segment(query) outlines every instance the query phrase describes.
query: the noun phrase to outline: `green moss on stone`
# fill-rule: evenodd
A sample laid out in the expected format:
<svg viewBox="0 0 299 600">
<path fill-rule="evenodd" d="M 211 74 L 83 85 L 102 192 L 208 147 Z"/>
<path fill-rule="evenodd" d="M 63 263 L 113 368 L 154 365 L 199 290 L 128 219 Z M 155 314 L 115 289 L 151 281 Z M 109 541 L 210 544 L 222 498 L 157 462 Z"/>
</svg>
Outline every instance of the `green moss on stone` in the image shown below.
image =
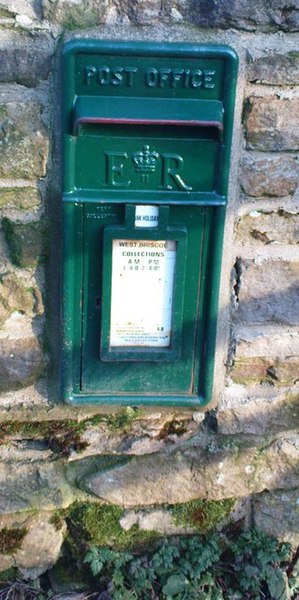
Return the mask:
<svg viewBox="0 0 299 600">
<path fill-rule="evenodd" d="M 299 394 L 287 394 L 286 397 L 286 401 L 284 409 L 287 414 L 288 414 L 290 421 L 290 427 L 291 429 L 291 425 L 295 428 L 299 422 Z"/>
<path fill-rule="evenodd" d="M 64 520 L 62 516 L 60 511 L 56 511 L 51 517 L 49 521 L 54 527 L 55 527 L 56 531 L 61 531 L 64 525 Z"/>
<path fill-rule="evenodd" d="M 16 188 L 10 187 L 5 188 L 3 187 L 0 188 L 0 206 L 10 206 L 14 208 L 26 209 L 30 208 L 34 208 L 40 206 L 41 202 L 41 198 L 40 193 L 35 187 L 17 187 Z"/>
<path fill-rule="evenodd" d="M 205 533 L 213 529 L 229 515 L 236 501 L 232 499 L 227 499 L 219 501 L 210 501 L 203 499 L 197 499 L 189 502 L 175 505 L 170 507 L 170 511 L 174 524 L 178 526 L 191 527 L 196 528 L 200 533 Z"/>
<path fill-rule="evenodd" d="M 28 528 L 9 528 L 5 527 L 0 530 L 0 554 L 12 554 L 20 548 L 22 544 L 24 538 L 28 532 Z"/>
<path fill-rule="evenodd" d="M 13 567 L 10 568 L 5 570 L 0 573 L 0 583 L 11 583 L 19 579 L 19 572 L 17 568 Z"/>
<path fill-rule="evenodd" d="M 107 425 L 112 432 L 117 431 L 128 432 L 132 425 L 132 423 L 139 415 L 138 411 L 129 407 L 127 409 L 115 414 L 97 415 L 78 421 L 69 419 L 65 420 L 33 422 L 24 422 L 8 421 L 1 424 L 0 444 L 5 443 L 8 437 L 17 436 L 35 439 L 43 439 L 47 441 L 51 450 L 61 456 L 68 456 L 71 451 L 81 452 L 89 445 L 81 439 L 81 435 L 90 427 L 95 427 L 101 424 Z"/>
<path fill-rule="evenodd" d="M 67 511 L 65 518 L 67 523 L 69 535 L 76 546 L 79 538 L 87 547 L 94 546 L 109 546 L 119 550 L 137 550 L 147 546 L 157 540 L 160 536 L 157 532 L 140 530 L 138 526 L 134 526 L 127 531 L 123 530 L 120 524 L 120 520 L 124 512 L 119 506 L 93 503 L 76 503 L 71 509 Z"/>
<path fill-rule="evenodd" d="M 67 509 L 59 511 L 55 514 L 55 522 L 59 525 L 59 519 L 64 519 L 67 525 L 67 532 L 62 549 L 62 555 L 55 567 L 55 577 L 63 583 L 71 579 L 73 583 L 78 582 L 83 590 L 85 582 L 92 584 L 89 572 L 83 562 L 86 553 L 91 546 L 110 547 L 116 550 L 126 550 L 137 553 L 154 548 L 161 536 L 157 531 L 144 531 L 139 529 L 138 525 L 134 525 L 129 531 L 123 530 L 120 524 L 120 520 L 124 512 L 119 506 L 105 504 L 77 502 Z"/>
<path fill-rule="evenodd" d="M 19 245 L 11 225 L 11 221 L 7 218 L 2 218 L 2 226 L 5 237 L 9 248 L 11 260 L 15 265 L 20 266 L 20 250 Z"/>
<path fill-rule="evenodd" d="M 74 11 L 73 14 L 66 15 L 66 16 L 63 20 L 62 24 L 67 30 L 72 31 L 89 28 L 98 25 L 99 20 L 96 12 L 89 11 L 83 17 L 82 11 Z"/>
<path fill-rule="evenodd" d="M 42 439 L 46 441 L 53 452 L 61 456 L 68 456 L 72 450 L 78 452 L 84 450 L 87 446 L 87 442 L 81 440 L 80 435 L 82 431 L 81 424 L 75 421 L 69 420 L 63 421 L 28 422 L 18 422 L 10 421 L 1 424 L 1 431 L 0 444 L 6 442 L 8 437 L 16 436 L 25 437 L 33 439 Z"/>
<path fill-rule="evenodd" d="M 83 561 L 85 554 L 91 546 L 109 547 L 119 551 L 142 552 L 152 550 L 163 536 L 155 530 L 147 531 L 141 530 L 137 524 L 133 525 L 128 531 L 123 530 L 119 523 L 125 511 L 120 507 L 115 505 L 85 502 L 76 502 L 70 507 L 61 511 L 57 511 L 56 521 L 59 526 L 59 519 L 63 518 L 67 524 L 67 532 L 62 551 L 62 556 L 56 567 L 64 580 L 74 573 L 78 582 L 86 582 L 88 577 Z M 207 501 L 201 499 L 182 504 L 168 506 L 174 523 L 180 526 L 196 528 L 200 533 L 205 533 L 213 529 L 223 521 L 230 514 L 235 501 L 231 499 L 220 501 Z"/>
<path fill-rule="evenodd" d="M 133 422 L 135 420 L 140 416 L 139 410 L 131 407 L 127 407 L 127 408 L 115 414 L 111 415 L 107 415 L 105 418 L 107 424 L 112 431 L 121 431 L 126 432 L 130 430 Z"/>
<path fill-rule="evenodd" d="M 166 422 L 160 432 L 158 436 L 158 439 L 167 439 L 169 435 L 175 435 L 180 436 L 187 432 L 187 428 L 186 421 L 173 419 L 173 420 Z"/>
<path fill-rule="evenodd" d="M 0 18 L 14 18 L 16 14 L 6 9 L 2 8 L 0 8 Z"/>
<path fill-rule="evenodd" d="M 15 222 L 5 217 L 2 220 L 3 229 L 9 249 L 12 262 L 19 267 L 35 266 L 39 264 L 43 264 L 47 258 L 49 250 L 49 245 L 48 224 L 46 219 L 36 222 L 34 221 L 26 223 Z"/>
<path fill-rule="evenodd" d="M 8 421 L 1 423 L 1 433 L 5 435 L 11 435 L 18 434 L 38 437 L 52 433 L 65 431 L 65 429 L 71 429 L 79 433 L 83 433 L 89 427 L 105 424 L 113 430 L 120 429 L 125 430 L 139 415 L 138 411 L 130 407 L 116 414 L 100 414 L 78 421 L 73 419 L 23 422 L 12 421 Z"/>
</svg>

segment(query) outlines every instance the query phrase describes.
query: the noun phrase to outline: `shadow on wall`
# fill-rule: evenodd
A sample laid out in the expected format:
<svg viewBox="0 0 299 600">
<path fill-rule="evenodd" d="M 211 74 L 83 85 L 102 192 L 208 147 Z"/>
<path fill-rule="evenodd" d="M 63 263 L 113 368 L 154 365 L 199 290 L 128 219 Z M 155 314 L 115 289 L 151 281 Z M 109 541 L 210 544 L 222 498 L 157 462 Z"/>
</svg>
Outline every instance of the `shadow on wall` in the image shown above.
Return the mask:
<svg viewBox="0 0 299 600">
<path fill-rule="evenodd" d="M 293 420 L 293 428 L 286 433 L 284 429 L 261 436 L 253 435 L 224 435 L 212 433 L 201 427 L 198 432 L 178 447 L 165 446 L 165 450 L 141 456 L 121 455 L 127 462 L 103 467 L 103 456 L 87 458 L 83 465 L 79 459 L 68 465 L 68 475 L 71 483 L 75 482 L 85 490 L 103 500 L 129 508 L 156 505 L 165 503 L 174 504 L 200 498 L 211 500 L 221 500 L 227 498 L 243 498 L 266 491 L 277 490 L 291 490 L 299 488 L 299 438 L 298 427 L 299 397 L 294 402 L 297 412 Z M 278 412 L 272 413 L 269 407 L 270 421 L 278 416 Z M 256 417 L 263 419 L 263 411 Z"/>
</svg>

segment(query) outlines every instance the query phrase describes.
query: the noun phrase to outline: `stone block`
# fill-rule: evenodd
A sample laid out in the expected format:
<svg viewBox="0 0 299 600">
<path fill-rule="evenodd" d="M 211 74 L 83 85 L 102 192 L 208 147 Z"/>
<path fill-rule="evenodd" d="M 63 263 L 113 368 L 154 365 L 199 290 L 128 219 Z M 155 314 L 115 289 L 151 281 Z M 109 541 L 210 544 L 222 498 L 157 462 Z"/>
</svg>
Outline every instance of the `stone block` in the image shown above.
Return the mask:
<svg viewBox="0 0 299 600">
<path fill-rule="evenodd" d="M 142 531 L 157 531 L 164 535 L 177 535 L 189 533 L 194 533 L 195 529 L 190 526 L 177 525 L 172 518 L 171 513 L 164 509 L 156 509 L 158 510 L 146 511 L 127 511 L 120 520 L 120 524 L 123 529 L 128 531 L 136 524 Z"/>
<path fill-rule="evenodd" d="M 274 152 L 285 151 L 294 151 L 299 149 L 299 99 L 279 99 L 273 96 L 265 97 L 250 97 L 247 101 L 245 108 L 245 123 L 247 148 L 257 150 Z"/>
<path fill-rule="evenodd" d="M 270 244 L 287 244 L 294 245 L 299 243 L 299 213 L 293 213 L 280 209 L 281 210 L 268 212 L 264 211 L 252 211 L 248 214 L 243 216 L 238 223 L 236 230 L 238 242 L 243 246 L 249 245 L 259 247 Z"/>
<path fill-rule="evenodd" d="M 31 87 L 36 86 L 40 80 L 44 80 L 48 78 L 51 68 L 51 64 L 54 51 L 53 39 L 49 36 L 44 35 L 26 36 L 14 32 L 13 38 L 9 35 L 1 36 L 0 47 L 0 82 L 15 83 Z"/>
<path fill-rule="evenodd" d="M 190 4 L 188 0 L 175 0 L 172 4 L 171 11 L 171 15 L 172 21 L 179 23 L 183 21 L 188 19 Z"/>
<path fill-rule="evenodd" d="M 204 499 L 197 499 L 193 502 L 174 505 L 156 509 L 125 511 L 120 521 L 121 527 L 128 531 L 136 524 L 140 530 L 147 531 L 157 531 L 164 535 L 181 535 L 201 533 L 210 531 L 221 530 L 226 526 L 242 519 L 246 524 L 250 522 L 250 499 L 247 498 L 230 502 L 220 501 L 219 503 L 214 501 L 209 502 Z"/>
<path fill-rule="evenodd" d="M 4 8 L 0 7 L 0 27 L 4 29 L 5 28 L 15 27 L 15 21 L 14 14 L 11 12 L 6 8 Z"/>
<path fill-rule="evenodd" d="M 15 513 L 35 510 L 50 511 L 60 508 L 66 507 L 74 501 L 72 490 L 65 480 L 63 467 L 58 461 L 45 463 L 33 462 L 17 463 L 19 462 L 1 463 L 0 468 L 0 514 L 7 515 L 11 515 Z"/>
<path fill-rule="evenodd" d="M 2 182 L 0 185 L 0 208 L 4 207 L 9 208 L 28 209 L 39 208 L 42 202 L 41 195 L 38 189 L 32 186 L 21 185 L 17 186 L 6 185 Z"/>
<path fill-rule="evenodd" d="M 49 142 L 44 123 L 42 121 L 42 106 L 36 102 L 10 102 L 6 104 L 0 103 L 0 145 L 1 149 L 0 160 L 0 178 L 27 179 L 32 180 L 45 176 L 48 156 Z"/>
<path fill-rule="evenodd" d="M 22 267 L 36 266 L 45 262 L 47 258 L 49 250 L 49 237 L 45 220 L 39 221 L 21 222 L 12 220 L 7 218 L 3 218 L 2 223 L 3 229 L 8 246 L 12 262 L 17 266 Z"/>
<path fill-rule="evenodd" d="M 119 14 L 126 17 L 135 24 L 140 25 L 150 25 L 155 23 L 160 20 L 163 14 L 163 17 L 170 16 L 170 8 L 167 12 L 163 8 L 163 2 L 160 0 L 116 0 L 115 4 L 116 4 Z"/>
<path fill-rule="evenodd" d="M 14 558 L 11 556 L 0 554 L 0 574 L 5 571 L 9 569 L 14 566 Z"/>
<path fill-rule="evenodd" d="M 169 412 L 169 414 L 165 413 L 158 418 L 146 419 L 141 416 L 131 421 L 130 425 L 124 426 L 115 426 L 112 419 L 110 423 L 103 418 L 103 422 L 88 426 L 81 436 L 81 441 L 86 444 L 86 448 L 80 453 L 81 458 L 90 456 L 114 454 L 127 456 L 132 455 L 138 455 L 154 453 L 162 450 L 166 448 L 171 444 L 172 447 L 183 445 L 185 441 L 193 435 L 198 426 L 193 416 L 181 415 Z M 69 459 L 76 458 L 75 452 Z M 114 421 L 117 422 L 117 416 Z"/>
<path fill-rule="evenodd" d="M 42 512 L 37 514 L 29 513 L 13 515 L 4 515 L 0 516 L 0 536 L 3 529 L 18 533 L 22 531 L 22 539 L 16 548 L 6 554 L 0 555 L 0 570 L 1 572 L 4 558 L 11 561 L 10 566 L 14 566 L 18 568 L 25 579 L 35 579 L 52 567 L 57 561 L 63 541 L 66 527 L 62 519 L 61 522 L 61 527 L 58 531 L 51 522 L 52 513 Z"/>
<path fill-rule="evenodd" d="M 253 505 L 254 525 L 268 534 L 285 542 L 289 542 L 293 547 L 295 551 L 299 544 L 299 488 L 292 490 L 267 491 L 253 498 Z"/>
<path fill-rule="evenodd" d="M 26 431 L 26 424 L 22 423 L 23 431 L 16 431 L 10 434 L 6 434 L 4 430 L 7 423 L 1 425 L 0 462 L 32 462 L 52 460 L 58 457 L 49 447 L 49 441 L 50 433 L 47 439 L 44 439 L 47 437 L 46 433 L 35 436 L 30 432 Z M 17 430 L 17 425 L 13 424 L 7 426 L 13 431 L 15 426 Z M 38 432 L 39 423 L 38 423 L 36 428 Z"/>
<path fill-rule="evenodd" d="M 257 156 L 248 151 L 243 158 L 241 168 L 241 185 L 244 191 L 247 195 L 256 197 L 265 196 L 283 197 L 294 193 L 298 187 L 299 175 L 299 163 L 297 157 L 287 156 L 267 156 L 263 157 Z"/>
<path fill-rule="evenodd" d="M 282 435 L 265 443 L 265 439 L 244 436 L 232 438 L 213 436 L 209 438 L 195 438 L 183 449 L 174 452 L 135 457 L 127 463 L 96 471 L 93 464 L 93 471 L 80 481 L 84 489 L 104 500 L 128 508 L 164 504 L 165 502 L 172 504 L 189 501 L 196 498 L 204 498 L 208 500 L 222 500 L 226 498 L 239 498 L 266 490 L 298 488 L 299 482 L 298 462 L 299 456 L 299 437 L 297 432 Z"/>
<path fill-rule="evenodd" d="M 0 279 L 0 322 L 6 320 L 10 315 L 14 311 L 27 314 L 29 316 L 33 316 L 35 312 L 35 302 L 34 290 L 26 288 L 23 281 L 19 277 L 13 273 L 5 273 Z"/>
<path fill-rule="evenodd" d="M 6 322 L 2 330 L 0 330 L 0 391 L 13 390 L 28 386 L 37 380 L 44 371 L 46 362 L 42 347 L 38 337 L 33 331 L 31 319 L 14 311 Z"/>
<path fill-rule="evenodd" d="M 268 54 L 254 60 L 250 58 L 247 68 L 247 80 L 251 82 L 255 82 L 272 85 L 297 85 L 299 78 L 299 54 L 291 51 L 286 54 Z"/>
<path fill-rule="evenodd" d="M 83 453 L 83 457 L 99 454 L 117 453 L 118 454 L 142 454 L 156 452 L 162 449 L 165 442 L 162 440 L 155 440 L 140 432 L 111 432 L 107 426 L 101 425 L 103 426 L 90 427 L 82 434 L 82 441 L 87 443 L 87 447 Z"/>
<path fill-rule="evenodd" d="M 299 425 L 299 393 L 294 390 L 292 394 L 289 390 L 279 388 L 274 388 L 273 386 L 259 385 L 253 388 L 239 385 L 231 385 L 225 389 L 220 402 L 217 413 L 217 420 L 219 432 L 226 435 L 241 434 L 265 435 L 298 429 Z"/>
<path fill-rule="evenodd" d="M 71 489 L 65 480 L 63 468 L 60 463 L 56 462 L 42 463 L 37 462 L 23 463 L 12 462 L 0 465 L 0 479 L 1 483 L 0 492 L 0 510 L 3 515 L 11 515 L 17 513 L 24 513 L 38 509 L 44 511 L 50 511 L 69 506 L 73 500 L 73 494 Z"/>
<path fill-rule="evenodd" d="M 206 0 L 202 1 L 194 0 L 190 0 L 190 7 L 189 18 L 199 26 L 208 27 L 232 27 L 236 29 L 251 31 L 261 30 L 262 31 L 271 31 L 281 29 L 285 31 L 298 31 L 299 27 L 299 10 L 297 5 L 291 0 L 275 0 L 270 3 L 266 0 L 257 0 L 254 4 L 244 0 Z"/>
<path fill-rule="evenodd" d="M 237 308 L 234 315 L 235 321 L 246 324 L 275 323 L 294 325 L 298 325 L 299 319 L 299 262 L 275 261 L 267 261 L 258 263 L 253 260 L 245 260 L 239 262 L 239 287 L 237 297 Z"/>
<path fill-rule="evenodd" d="M 268 357 L 255 357 L 235 360 L 230 375 L 231 379 L 238 384 L 251 385 L 261 384 L 267 382 L 267 383 L 284 386 L 296 384 L 298 380 L 299 366 L 299 356 L 292 357 L 286 357 L 282 360 Z"/>
<path fill-rule="evenodd" d="M 65 523 L 61 520 L 61 527 L 59 531 L 51 521 L 51 513 L 41 513 L 27 521 L 28 532 L 25 537 L 21 547 L 14 555 L 15 564 L 25 579 L 35 579 L 52 567 L 58 560 L 66 529 Z"/>
<path fill-rule="evenodd" d="M 102 23 L 105 23 L 106 18 L 110 5 L 109 0 L 42 0 L 43 18 L 53 23 L 61 25 L 67 29 L 82 29 L 97 26 Z"/>
<path fill-rule="evenodd" d="M 39 6 L 39 2 L 33 2 L 30 0 L 0 0 L 0 10 L 3 15 L 8 17 L 9 16 L 13 17 L 20 16 L 25 17 L 31 20 L 37 19 L 40 17 Z"/>
<path fill-rule="evenodd" d="M 190 4 L 189 0 L 174 0 L 173 3 L 173 8 L 175 8 L 182 16 L 187 17 L 190 9 Z"/>
<path fill-rule="evenodd" d="M 273 327 L 262 330 L 252 327 L 237 330 L 235 334 L 235 343 L 236 347 L 234 361 L 230 375 L 233 380 L 237 383 L 247 385 L 253 385 L 265 382 L 277 385 L 285 386 L 295 384 L 299 379 L 299 337 L 297 328 L 290 329 L 282 329 Z"/>
</svg>

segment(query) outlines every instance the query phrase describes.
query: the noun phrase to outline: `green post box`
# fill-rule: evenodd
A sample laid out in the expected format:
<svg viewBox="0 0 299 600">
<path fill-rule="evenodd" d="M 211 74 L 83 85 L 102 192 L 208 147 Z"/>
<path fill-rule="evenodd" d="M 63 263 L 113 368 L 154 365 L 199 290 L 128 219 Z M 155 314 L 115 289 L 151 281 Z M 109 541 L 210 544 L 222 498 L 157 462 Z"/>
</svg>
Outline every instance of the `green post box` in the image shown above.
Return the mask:
<svg viewBox="0 0 299 600">
<path fill-rule="evenodd" d="M 237 57 L 230 47 L 86 40 L 75 40 L 65 45 L 63 55 L 63 127 L 64 173 L 62 206 L 63 212 L 63 294 L 61 379 L 64 400 L 72 404 L 201 406 L 211 401 L 219 284 L 237 68 Z"/>
</svg>

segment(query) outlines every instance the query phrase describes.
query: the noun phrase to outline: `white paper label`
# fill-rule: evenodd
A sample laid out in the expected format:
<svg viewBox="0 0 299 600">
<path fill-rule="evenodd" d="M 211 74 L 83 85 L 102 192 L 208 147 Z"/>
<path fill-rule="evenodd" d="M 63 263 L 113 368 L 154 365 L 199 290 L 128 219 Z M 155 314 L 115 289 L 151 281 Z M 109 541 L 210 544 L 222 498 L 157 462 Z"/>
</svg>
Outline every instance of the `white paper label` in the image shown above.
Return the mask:
<svg viewBox="0 0 299 600">
<path fill-rule="evenodd" d="M 136 205 L 135 210 L 135 227 L 142 228 L 148 228 L 157 227 L 158 225 L 159 208 L 157 206 L 149 205 Z"/>
<path fill-rule="evenodd" d="M 110 346 L 165 347 L 169 347 L 171 339 L 171 329 L 174 275 L 176 256 L 176 242 L 161 240 L 118 240 L 113 240 L 112 261 L 112 288 L 111 309 Z"/>
</svg>

